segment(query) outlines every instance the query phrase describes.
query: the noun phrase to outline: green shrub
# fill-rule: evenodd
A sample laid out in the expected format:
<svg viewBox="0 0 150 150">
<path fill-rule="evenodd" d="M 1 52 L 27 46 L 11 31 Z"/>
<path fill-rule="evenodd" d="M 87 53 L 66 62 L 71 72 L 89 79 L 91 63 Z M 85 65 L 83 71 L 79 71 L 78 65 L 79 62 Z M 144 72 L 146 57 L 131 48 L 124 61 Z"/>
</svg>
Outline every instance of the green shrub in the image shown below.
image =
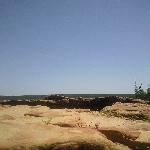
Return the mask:
<svg viewBox="0 0 150 150">
<path fill-rule="evenodd" d="M 150 88 L 148 88 L 146 92 L 142 89 L 142 82 L 139 87 L 138 85 L 137 87 L 136 81 L 135 84 L 135 98 L 146 100 L 150 100 Z"/>
</svg>

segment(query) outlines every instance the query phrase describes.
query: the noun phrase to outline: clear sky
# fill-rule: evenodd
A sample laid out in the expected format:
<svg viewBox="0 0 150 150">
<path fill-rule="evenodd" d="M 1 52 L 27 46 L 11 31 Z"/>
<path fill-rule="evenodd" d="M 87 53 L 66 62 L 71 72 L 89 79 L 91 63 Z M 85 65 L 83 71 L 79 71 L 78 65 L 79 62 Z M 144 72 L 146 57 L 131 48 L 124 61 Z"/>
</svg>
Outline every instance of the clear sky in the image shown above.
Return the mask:
<svg viewBox="0 0 150 150">
<path fill-rule="evenodd" d="M 0 95 L 42 94 L 55 93 L 133 93 L 135 79 L 140 85 L 141 81 L 146 89 L 148 84 L 150 84 L 150 0 L 0 0 Z"/>
</svg>

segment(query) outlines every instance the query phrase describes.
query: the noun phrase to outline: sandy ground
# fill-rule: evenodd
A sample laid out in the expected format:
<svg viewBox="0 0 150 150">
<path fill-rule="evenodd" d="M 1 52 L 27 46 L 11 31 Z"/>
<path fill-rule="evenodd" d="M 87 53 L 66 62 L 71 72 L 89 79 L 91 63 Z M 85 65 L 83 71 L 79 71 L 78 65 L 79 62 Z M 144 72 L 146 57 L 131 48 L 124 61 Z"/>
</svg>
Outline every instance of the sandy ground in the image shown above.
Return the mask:
<svg viewBox="0 0 150 150">
<path fill-rule="evenodd" d="M 24 105 L 10 106 L 6 106 L 0 105 L 0 150 L 8 149 L 10 150 L 14 149 L 37 150 L 59 149 L 62 150 L 75 149 L 73 150 L 82 149 L 99 149 L 114 150 L 143 149 L 150 149 L 150 123 L 146 121 L 138 120 L 133 120 L 125 118 L 110 116 L 109 117 L 101 112 L 97 111 L 91 111 L 88 109 L 51 109 L 45 106 L 32 106 Z"/>
</svg>

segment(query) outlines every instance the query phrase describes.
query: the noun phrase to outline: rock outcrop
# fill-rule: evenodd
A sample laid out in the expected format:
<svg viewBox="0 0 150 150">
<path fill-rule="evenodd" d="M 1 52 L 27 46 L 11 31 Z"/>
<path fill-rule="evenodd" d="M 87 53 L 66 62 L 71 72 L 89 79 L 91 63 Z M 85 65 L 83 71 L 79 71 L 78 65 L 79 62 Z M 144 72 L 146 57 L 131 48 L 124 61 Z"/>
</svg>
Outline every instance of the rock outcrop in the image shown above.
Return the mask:
<svg viewBox="0 0 150 150">
<path fill-rule="evenodd" d="M 101 111 L 92 111 L 89 109 L 51 109 L 50 107 L 38 105 L 34 106 L 22 105 L 13 106 L 5 105 L 0 105 L 0 150 L 86 150 L 129 150 L 133 149 L 134 150 L 138 149 L 143 150 L 148 150 L 150 147 L 150 126 L 149 122 L 141 120 L 126 120 L 125 118 L 108 116 L 102 114 Z M 132 103 L 123 103 L 129 106 L 134 104 Z M 119 106 L 114 109 L 121 109 Z M 143 107 L 143 104 L 137 104 Z M 115 104 L 109 107 L 113 107 Z"/>
<path fill-rule="evenodd" d="M 145 120 L 150 122 L 150 105 L 146 104 L 136 103 L 117 103 L 119 102 L 115 103 L 114 105 L 105 107 L 102 111 L 104 111 L 102 112 L 108 115 L 111 115 L 119 117 L 124 117 L 136 120 L 138 119 L 139 120 Z"/>
</svg>

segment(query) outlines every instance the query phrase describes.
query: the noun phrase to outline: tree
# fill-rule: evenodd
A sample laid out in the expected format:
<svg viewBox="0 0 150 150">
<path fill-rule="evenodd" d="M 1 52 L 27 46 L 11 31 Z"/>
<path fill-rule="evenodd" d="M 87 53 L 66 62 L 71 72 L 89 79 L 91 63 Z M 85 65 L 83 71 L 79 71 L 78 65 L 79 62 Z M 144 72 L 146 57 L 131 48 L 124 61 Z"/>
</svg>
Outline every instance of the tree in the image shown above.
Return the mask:
<svg viewBox="0 0 150 150">
<path fill-rule="evenodd" d="M 142 82 L 139 87 L 138 85 L 137 87 L 136 81 L 135 84 L 135 98 L 144 99 L 146 98 L 146 92 L 144 92 L 144 90 L 142 88 Z"/>
<path fill-rule="evenodd" d="M 150 88 L 148 88 L 147 91 L 147 100 L 149 100 L 150 102 Z"/>
</svg>

